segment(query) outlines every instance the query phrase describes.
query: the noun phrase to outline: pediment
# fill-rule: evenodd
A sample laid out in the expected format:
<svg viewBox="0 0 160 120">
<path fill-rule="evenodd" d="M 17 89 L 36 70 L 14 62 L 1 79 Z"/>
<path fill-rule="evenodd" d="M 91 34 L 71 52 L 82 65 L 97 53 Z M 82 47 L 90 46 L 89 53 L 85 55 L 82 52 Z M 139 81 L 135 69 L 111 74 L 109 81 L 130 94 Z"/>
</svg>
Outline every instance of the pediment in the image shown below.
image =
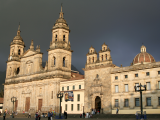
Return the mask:
<svg viewBox="0 0 160 120">
<path fill-rule="evenodd" d="M 38 52 L 35 51 L 27 50 L 25 54 L 22 56 L 25 57 L 30 56 L 36 54 Z"/>
</svg>

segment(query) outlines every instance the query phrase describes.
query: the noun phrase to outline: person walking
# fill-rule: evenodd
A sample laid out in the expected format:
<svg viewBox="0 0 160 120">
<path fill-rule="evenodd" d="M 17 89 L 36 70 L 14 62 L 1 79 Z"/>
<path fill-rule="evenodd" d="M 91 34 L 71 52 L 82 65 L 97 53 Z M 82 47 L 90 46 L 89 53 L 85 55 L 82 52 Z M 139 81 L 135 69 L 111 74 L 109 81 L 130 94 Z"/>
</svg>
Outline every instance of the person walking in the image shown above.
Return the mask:
<svg viewBox="0 0 160 120">
<path fill-rule="evenodd" d="M 50 112 L 48 112 L 48 120 L 50 120 Z"/>
<path fill-rule="evenodd" d="M 50 119 L 52 120 L 53 114 L 54 113 L 50 112 Z"/>
<path fill-rule="evenodd" d="M 116 112 L 117 115 L 119 111 L 119 110 L 117 107 Z"/>
<path fill-rule="evenodd" d="M 31 118 L 31 113 L 29 112 L 28 118 Z"/>
<path fill-rule="evenodd" d="M 64 117 L 66 120 L 66 114 L 64 110 Z"/>
<path fill-rule="evenodd" d="M 3 120 L 5 120 L 6 114 L 6 112 L 4 112 L 3 116 Z"/>
<path fill-rule="evenodd" d="M 38 115 L 38 119 L 40 120 L 41 118 L 41 111 L 39 109 Z"/>
</svg>

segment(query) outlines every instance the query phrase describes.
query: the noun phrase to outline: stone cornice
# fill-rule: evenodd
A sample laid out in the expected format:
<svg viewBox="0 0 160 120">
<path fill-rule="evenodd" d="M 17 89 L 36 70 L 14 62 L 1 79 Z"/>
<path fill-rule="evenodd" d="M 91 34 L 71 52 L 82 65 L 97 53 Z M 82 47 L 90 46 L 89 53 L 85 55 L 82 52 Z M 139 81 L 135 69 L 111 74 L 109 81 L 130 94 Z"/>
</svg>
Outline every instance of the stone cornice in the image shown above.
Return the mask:
<svg viewBox="0 0 160 120">
<path fill-rule="evenodd" d="M 156 68 L 160 67 L 160 63 L 155 64 L 157 63 L 153 63 L 149 64 L 143 64 L 137 65 L 133 66 L 135 65 L 127 67 L 116 68 L 111 71 L 111 74 L 119 73 L 133 71 L 140 70 L 149 69 Z"/>
<path fill-rule="evenodd" d="M 16 84 L 29 82 L 36 81 L 40 81 L 45 79 L 49 79 L 58 78 L 69 79 L 70 77 L 66 75 L 60 74 L 55 74 L 51 75 L 44 75 L 46 76 L 42 75 L 37 77 L 34 77 L 30 79 L 25 80 L 27 79 L 13 80 L 9 82 L 4 83 L 4 85 Z"/>
<path fill-rule="evenodd" d="M 56 68 L 53 70 L 45 70 L 47 71 L 43 70 L 39 71 L 34 73 L 22 75 L 18 75 L 8 78 L 6 78 L 6 80 L 9 79 L 23 77 L 33 75 L 45 73 L 54 71 L 59 70 L 65 72 L 71 72 L 71 70 L 64 70 L 60 68 Z"/>
<path fill-rule="evenodd" d="M 92 67 L 91 66 L 86 68 L 82 68 L 83 71 L 84 69 L 84 71 L 97 69 L 109 67 L 115 67 L 115 65 L 113 64 L 108 63 L 108 64 L 103 65 L 105 64 L 95 65 L 96 66 Z"/>
<path fill-rule="evenodd" d="M 70 33 L 71 31 L 68 27 L 62 26 L 53 26 L 55 27 L 50 30 L 52 31 L 56 29 L 64 29 L 69 31 Z"/>
<path fill-rule="evenodd" d="M 112 51 L 108 48 L 105 50 L 100 50 L 99 53 L 110 51 Z"/>
<path fill-rule="evenodd" d="M 66 50 L 72 52 L 73 52 L 73 50 L 60 47 L 56 47 L 58 48 L 51 48 L 46 51 L 49 51 L 57 49 L 61 49 Z"/>
<path fill-rule="evenodd" d="M 88 52 L 86 55 L 86 56 L 90 55 L 97 54 L 96 50 L 95 52 L 91 53 Z"/>
</svg>

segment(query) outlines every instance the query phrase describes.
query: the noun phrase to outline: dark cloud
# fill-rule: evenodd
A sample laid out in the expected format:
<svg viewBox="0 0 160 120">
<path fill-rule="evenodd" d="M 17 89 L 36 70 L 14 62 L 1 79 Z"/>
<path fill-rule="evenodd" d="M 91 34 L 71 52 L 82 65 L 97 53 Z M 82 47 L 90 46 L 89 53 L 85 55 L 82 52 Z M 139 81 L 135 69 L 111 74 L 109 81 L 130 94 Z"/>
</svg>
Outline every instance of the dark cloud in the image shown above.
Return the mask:
<svg viewBox="0 0 160 120">
<path fill-rule="evenodd" d="M 68 1 L 64 0 L 56 0 L 58 1 L 50 0 L 36 0 L 32 1 L 12 0 L 6 0 L 4 1 L 0 1 L 0 63 L 0 71 L 4 71 L 6 68 L 6 62 L 9 54 L 10 44 L 13 38 L 16 34 L 18 27 L 18 23 L 21 22 L 21 35 L 25 43 L 27 49 L 29 48 L 31 40 L 34 39 L 34 45 L 40 45 L 43 53 L 43 61 L 46 61 L 48 56 L 47 50 L 49 46 L 51 39 L 51 29 L 57 19 L 58 19 L 60 10 L 60 5 L 63 1 L 63 7 L 64 17 L 69 25 L 71 31 L 70 36 L 71 46 L 74 51 L 72 55 L 72 64 L 78 69 L 82 72 L 81 68 L 85 68 L 86 59 L 86 55 L 91 45 L 95 48 L 98 53 L 101 48 L 101 45 L 105 42 L 109 46 L 111 50 L 111 55 L 114 63 L 119 67 L 121 63 L 124 66 L 129 66 L 135 56 L 140 52 L 140 48 L 143 42 L 147 48 L 147 52 L 154 56 L 156 62 L 160 60 L 159 50 L 160 51 L 159 45 L 160 43 L 160 6 L 159 8 L 160 2 L 159 0 L 150 1 L 152 0 L 143 0 L 139 1 L 129 0 L 91 0 L 93 1 L 71 0 Z"/>
</svg>

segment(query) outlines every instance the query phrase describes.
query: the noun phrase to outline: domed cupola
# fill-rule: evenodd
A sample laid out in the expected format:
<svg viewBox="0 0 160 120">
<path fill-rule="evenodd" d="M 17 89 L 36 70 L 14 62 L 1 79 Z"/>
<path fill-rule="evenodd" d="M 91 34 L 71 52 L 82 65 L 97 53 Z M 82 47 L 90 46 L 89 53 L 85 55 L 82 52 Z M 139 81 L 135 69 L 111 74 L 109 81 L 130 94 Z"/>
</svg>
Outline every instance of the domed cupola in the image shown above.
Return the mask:
<svg viewBox="0 0 160 120">
<path fill-rule="evenodd" d="M 155 60 L 152 55 L 146 52 L 146 48 L 143 44 L 140 49 L 141 52 L 135 56 L 135 58 L 133 60 L 133 65 L 137 65 L 142 63 L 142 61 L 144 65 L 145 64 L 155 62 Z"/>
<path fill-rule="evenodd" d="M 69 28 L 69 27 L 66 21 L 63 17 L 64 12 L 63 14 L 62 9 L 62 4 L 61 6 L 61 12 L 58 14 L 60 14 L 58 19 L 56 21 L 52 29 L 53 30 L 57 29 L 58 28 L 62 28 L 70 31 Z"/>
<path fill-rule="evenodd" d="M 20 28 L 20 23 L 17 31 L 17 35 L 14 37 L 12 43 L 11 41 L 11 45 L 15 44 L 22 45 L 25 47 L 25 45 L 21 36 L 20 35 L 20 31 L 21 33 Z"/>
</svg>

